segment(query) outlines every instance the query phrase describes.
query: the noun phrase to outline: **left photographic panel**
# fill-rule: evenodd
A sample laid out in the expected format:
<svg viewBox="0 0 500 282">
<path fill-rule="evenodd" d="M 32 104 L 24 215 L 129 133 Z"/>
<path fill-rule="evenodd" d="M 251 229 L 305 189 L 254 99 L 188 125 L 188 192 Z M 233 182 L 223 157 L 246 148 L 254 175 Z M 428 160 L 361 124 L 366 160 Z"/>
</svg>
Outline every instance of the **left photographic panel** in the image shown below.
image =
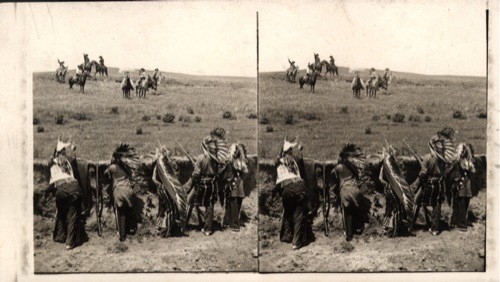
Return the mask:
<svg viewBox="0 0 500 282">
<path fill-rule="evenodd" d="M 256 272 L 258 263 L 257 204 L 256 178 L 257 148 L 256 28 L 255 11 L 241 3 L 147 3 L 43 3 L 17 4 L 28 14 L 29 68 L 32 72 L 33 164 L 33 241 L 35 274 L 53 273 L 190 272 Z"/>
</svg>

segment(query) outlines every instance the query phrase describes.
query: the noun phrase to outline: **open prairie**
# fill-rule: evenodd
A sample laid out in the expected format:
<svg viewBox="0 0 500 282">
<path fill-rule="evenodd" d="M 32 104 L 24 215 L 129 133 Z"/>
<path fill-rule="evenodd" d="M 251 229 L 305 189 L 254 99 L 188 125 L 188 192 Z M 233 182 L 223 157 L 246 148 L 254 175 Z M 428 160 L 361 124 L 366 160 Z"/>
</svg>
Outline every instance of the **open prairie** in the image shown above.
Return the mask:
<svg viewBox="0 0 500 282">
<path fill-rule="evenodd" d="M 95 161 L 109 161 L 114 150 L 120 142 L 132 144 L 140 155 L 153 152 L 159 141 L 173 151 L 173 155 L 184 155 L 178 150 L 174 150 L 176 138 L 192 156 L 201 153 L 200 141 L 217 125 L 227 129 L 229 142 L 240 141 L 246 145 L 249 154 L 256 154 L 257 143 L 256 78 L 222 77 L 205 77 L 166 73 L 156 96 L 149 92 L 146 99 L 138 99 L 132 94 L 133 99 L 123 99 L 119 81 L 123 78 L 117 69 L 110 69 L 110 76 L 87 81 L 84 94 L 79 93 L 77 85 L 71 90 L 67 84 L 60 84 L 55 81 L 53 73 L 35 73 L 33 77 L 33 101 L 34 159 L 48 160 L 60 134 L 76 141 L 78 158 Z M 69 251 L 65 250 L 64 245 L 52 242 L 52 229 L 54 225 L 55 203 L 53 197 L 46 196 L 44 190 L 49 186 L 45 171 L 35 171 L 35 206 L 42 208 L 46 212 L 35 211 L 34 219 L 35 273 L 85 272 L 110 272 L 257 271 L 257 195 L 255 191 L 243 201 L 242 214 L 244 225 L 239 233 L 219 230 L 224 210 L 217 202 L 215 209 L 216 232 L 211 236 L 204 236 L 200 231 L 192 230 L 184 237 L 161 238 L 156 236 L 152 220 L 144 223 L 137 233 L 122 243 L 118 241 L 112 209 L 105 209 L 103 216 L 105 227 L 102 237 L 97 236 L 95 214 L 87 222 L 86 229 L 90 240 L 81 246 Z M 60 125 L 56 121 L 59 116 L 64 116 Z"/>
<path fill-rule="evenodd" d="M 471 142 L 477 154 L 485 154 L 487 134 L 486 103 L 486 78 L 476 77 L 430 76 L 393 72 L 397 77 L 389 87 L 388 91 L 379 91 L 376 98 L 367 98 L 363 90 L 361 99 L 353 98 L 351 88 L 352 75 L 344 68 L 339 68 L 340 77 L 321 79 L 317 81 L 314 95 L 306 84 L 303 89 L 299 89 L 299 84 L 285 82 L 285 72 L 260 74 L 259 113 L 259 160 L 262 168 L 259 172 L 259 208 L 260 270 L 264 272 L 374 272 L 425 271 L 485 271 L 485 259 L 486 185 L 481 181 L 477 197 L 472 198 L 468 213 L 470 228 L 466 233 L 448 229 L 447 222 L 450 216 L 450 207 L 444 202 L 442 215 L 444 231 L 438 236 L 432 236 L 424 227 L 422 217 L 417 221 L 418 226 L 414 236 L 389 238 L 382 234 L 382 222 L 385 203 L 383 194 L 374 188 L 362 189 L 369 206 L 369 220 L 362 235 L 355 236 L 352 242 L 346 242 L 343 233 L 342 219 L 339 210 L 331 209 L 330 214 L 330 236 L 324 236 L 322 208 L 313 223 L 315 241 L 297 251 L 292 251 L 292 245 L 280 242 L 281 199 L 271 197 L 276 178 L 273 161 L 279 153 L 285 136 L 293 137 L 298 135 L 304 146 L 304 157 L 320 163 L 334 163 L 343 145 L 348 142 L 360 145 L 367 155 L 375 156 L 380 152 L 386 141 L 396 147 L 401 155 L 409 155 L 409 151 L 404 148 L 403 138 L 420 155 L 428 153 L 427 141 L 441 128 L 449 126 L 458 131 L 455 136 L 456 142 Z M 366 81 L 368 74 L 364 72 L 361 77 Z M 397 113 L 402 119 L 393 119 Z"/>
</svg>

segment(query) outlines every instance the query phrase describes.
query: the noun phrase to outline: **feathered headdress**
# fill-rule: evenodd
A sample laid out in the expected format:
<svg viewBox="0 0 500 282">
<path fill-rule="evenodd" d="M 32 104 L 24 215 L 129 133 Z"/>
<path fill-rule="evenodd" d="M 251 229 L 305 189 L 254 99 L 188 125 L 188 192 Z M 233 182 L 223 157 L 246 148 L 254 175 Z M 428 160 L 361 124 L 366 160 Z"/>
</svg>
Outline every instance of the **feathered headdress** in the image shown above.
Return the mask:
<svg viewBox="0 0 500 282">
<path fill-rule="evenodd" d="M 342 149 L 339 155 L 339 163 L 342 163 L 349 167 L 355 174 L 359 178 L 364 171 L 366 166 L 366 159 L 365 155 L 362 151 L 361 148 L 354 144 L 347 143 Z"/>
<path fill-rule="evenodd" d="M 225 139 L 214 138 L 210 136 L 206 136 L 202 141 L 201 148 L 202 146 L 203 151 L 209 155 L 210 157 L 216 161 L 221 164 L 225 164 L 229 158 L 229 147 Z"/>
<path fill-rule="evenodd" d="M 430 150 L 446 163 L 448 164 L 452 163 L 455 158 L 455 149 L 454 145 L 453 138 L 455 131 L 451 127 L 447 127 L 437 132 L 437 135 L 433 136 L 430 140 L 428 144 Z"/>
<path fill-rule="evenodd" d="M 126 171 L 129 176 L 133 178 L 140 174 L 141 165 L 138 154 L 136 153 L 134 148 L 127 144 L 121 143 L 115 150 L 112 155 L 112 161 L 110 162 L 120 165 L 120 167 Z"/>
</svg>

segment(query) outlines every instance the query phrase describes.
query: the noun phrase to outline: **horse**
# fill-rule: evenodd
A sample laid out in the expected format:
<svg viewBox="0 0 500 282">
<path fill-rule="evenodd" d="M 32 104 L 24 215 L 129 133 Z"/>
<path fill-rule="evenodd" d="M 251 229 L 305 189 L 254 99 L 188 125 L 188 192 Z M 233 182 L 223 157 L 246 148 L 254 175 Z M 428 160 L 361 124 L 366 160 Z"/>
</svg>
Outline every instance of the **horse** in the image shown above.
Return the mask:
<svg viewBox="0 0 500 282">
<path fill-rule="evenodd" d="M 61 83 L 65 83 L 65 77 L 67 73 L 68 69 L 68 67 L 59 67 L 56 71 L 56 81 Z"/>
<path fill-rule="evenodd" d="M 154 89 L 155 91 L 157 90 L 157 86 L 155 81 L 148 75 L 148 77 L 147 78 L 137 82 L 136 89 L 136 97 L 141 98 L 146 98 L 146 95 L 149 89 Z"/>
<path fill-rule="evenodd" d="M 80 85 L 80 92 L 83 93 L 84 93 L 84 87 L 88 76 L 89 78 L 90 74 L 87 70 L 84 70 L 83 74 L 77 79 L 76 79 L 73 77 L 70 78 L 68 82 L 70 87 L 68 88 L 72 89 L 72 87 L 75 83 L 76 84 Z"/>
<path fill-rule="evenodd" d="M 330 64 L 328 61 L 325 60 L 321 61 L 321 63 L 322 68 L 324 66 L 326 70 L 325 75 L 326 76 L 329 72 L 332 74 L 332 78 L 333 77 L 335 73 L 339 77 L 338 70 L 337 66 Z"/>
<path fill-rule="evenodd" d="M 94 77 L 99 73 L 102 77 L 104 75 L 108 76 L 107 66 L 103 65 L 100 64 L 94 60 L 90 62 L 90 65 L 94 67 L 95 68 L 95 72 Z"/>
<path fill-rule="evenodd" d="M 379 88 L 387 89 L 384 82 L 379 75 L 374 79 L 372 78 L 368 79 L 367 83 L 366 84 L 366 96 L 372 98 L 376 98 L 377 90 L 378 92 Z"/>
<path fill-rule="evenodd" d="M 286 72 L 286 77 L 287 81 L 291 83 L 295 83 L 296 81 L 296 76 L 298 72 L 299 67 L 292 67 L 292 66 L 288 68 Z"/>
<path fill-rule="evenodd" d="M 359 75 L 356 75 L 353 80 L 351 86 L 353 97 L 358 98 L 360 98 L 360 93 L 363 88 L 364 90 L 363 82 Z"/>
<path fill-rule="evenodd" d="M 130 98 L 130 91 L 134 89 L 133 88 L 132 81 L 130 77 L 125 77 L 123 81 L 122 82 L 121 87 L 123 94 L 123 98 Z"/>
<path fill-rule="evenodd" d="M 313 93 L 315 93 L 315 85 L 318 77 L 320 77 L 320 71 L 319 73 L 316 69 L 311 76 L 307 77 L 302 77 L 299 79 L 300 89 L 303 89 L 303 85 L 305 84 L 309 84 Z"/>
</svg>

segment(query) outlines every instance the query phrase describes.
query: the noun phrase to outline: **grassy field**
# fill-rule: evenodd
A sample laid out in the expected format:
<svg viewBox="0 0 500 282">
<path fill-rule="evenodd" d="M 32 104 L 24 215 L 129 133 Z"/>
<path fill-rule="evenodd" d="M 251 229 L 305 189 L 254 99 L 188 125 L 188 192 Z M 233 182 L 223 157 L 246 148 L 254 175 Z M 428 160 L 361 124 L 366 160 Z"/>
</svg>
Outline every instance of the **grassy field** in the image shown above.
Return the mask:
<svg viewBox="0 0 500 282">
<path fill-rule="evenodd" d="M 147 153 L 154 150 L 158 140 L 172 149 L 176 146 L 173 140 L 177 138 L 184 148 L 193 154 L 201 153 L 200 142 L 215 126 L 219 125 L 229 131 L 228 138 L 232 141 L 240 141 L 247 145 L 249 153 L 256 154 L 256 133 L 257 120 L 247 118 L 247 114 L 256 114 L 256 78 L 220 77 L 202 77 L 177 74 L 163 73 L 168 78 L 158 89 L 158 95 L 148 94 L 147 99 L 123 99 L 120 84 L 114 80 L 122 80 L 117 69 L 110 69 L 110 77 L 87 81 L 84 94 L 80 94 L 77 89 L 69 89 L 68 83 L 63 85 L 55 82 L 53 73 L 35 73 L 33 79 L 33 116 L 39 123 L 34 126 L 34 158 L 46 159 L 50 157 L 59 134 L 72 137 L 77 143 L 79 156 L 90 160 L 107 160 L 120 141 L 134 145 L 139 153 Z M 167 112 L 175 115 L 175 123 L 166 123 L 161 120 Z M 231 111 L 237 119 L 222 119 L 224 111 Z M 64 125 L 58 125 L 55 120 L 58 115 L 64 115 Z M 112 113 L 112 107 L 118 107 L 118 113 Z M 195 117 L 201 117 L 200 123 L 195 121 Z M 143 134 L 137 134 L 138 128 L 142 129 Z M 39 127 L 43 127 L 44 132 L 39 132 Z M 192 109 L 192 115 L 187 111 Z"/>
<path fill-rule="evenodd" d="M 305 147 L 305 156 L 321 160 L 337 158 L 339 151 L 345 142 L 353 142 L 360 145 L 367 154 L 376 153 L 380 151 L 386 140 L 400 150 L 404 145 L 403 138 L 420 154 L 428 153 L 427 143 L 431 136 L 444 126 L 450 126 L 457 130 L 456 140 L 460 142 L 469 142 L 474 146 L 476 153 L 482 154 L 486 153 L 486 133 L 487 119 L 477 117 L 478 113 L 486 110 L 486 85 L 485 78 L 475 77 L 431 76 L 393 72 L 397 77 L 387 91 L 380 91 L 375 99 L 366 98 L 363 91 L 362 99 L 353 99 L 350 84 L 352 77 L 345 68 L 339 68 L 340 77 L 322 79 L 317 81 L 315 94 L 311 93 L 307 84 L 300 90 L 298 83 L 294 84 L 284 81 L 284 72 L 274 73 L 264 73 L 260 75 L 259 111 L 260 116 L 259 133 L 259 158 L 272 158 L 279 153 L 279 149 L 285 135 L 293 136 L 298 135 Z M 404 123 L 393 122 L 388 116 L 393 117 L 397 113 L 405 114 Z M 454 110 L 460 110 L 467 119 L 456 119 L 452 118 Z M 293 115 L 293 122 L 287 124 L 284 119 Z M 410 116 L 416 117 L 417 121 L 409 121 Z M 365 81 L 368 73 L 363 73 L 362 77 Z M 267 119 L 268 124 L 262 124 L 262 119 Z M 432 120 L 425 121 L 427 116 Z M 303 75 L 303 71 L 296 77 Z M 419 108 L 424 111 L 419 113 Z"/>
</svg>

